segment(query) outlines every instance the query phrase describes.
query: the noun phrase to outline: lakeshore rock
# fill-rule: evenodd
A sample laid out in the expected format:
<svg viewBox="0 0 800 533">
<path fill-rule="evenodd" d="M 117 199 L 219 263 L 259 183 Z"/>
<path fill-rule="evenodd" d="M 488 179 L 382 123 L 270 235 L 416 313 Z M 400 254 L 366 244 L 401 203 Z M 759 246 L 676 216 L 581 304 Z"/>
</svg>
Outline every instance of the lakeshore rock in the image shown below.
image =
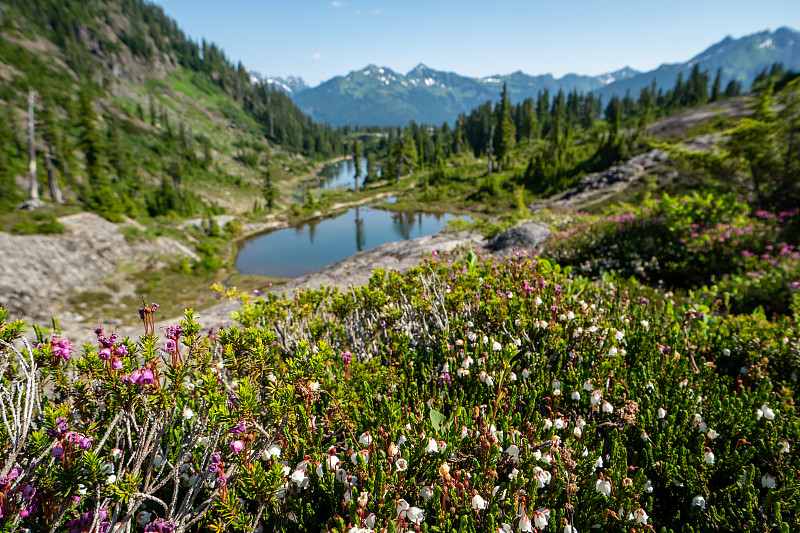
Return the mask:
<svg viewBox="0 0 800 533">
<path fill-rule="evenodd" d="M 495 253 L 502 255 L 507 255 L 515 251 L 525 250 L 531 253 L 538 251 L 541 245 L 551 234 L 549 227 L 545 224 L 540 222 L 528 222 L 509 229 L 497 235 L 488 241 L 486 248 Z"/>
</svg>

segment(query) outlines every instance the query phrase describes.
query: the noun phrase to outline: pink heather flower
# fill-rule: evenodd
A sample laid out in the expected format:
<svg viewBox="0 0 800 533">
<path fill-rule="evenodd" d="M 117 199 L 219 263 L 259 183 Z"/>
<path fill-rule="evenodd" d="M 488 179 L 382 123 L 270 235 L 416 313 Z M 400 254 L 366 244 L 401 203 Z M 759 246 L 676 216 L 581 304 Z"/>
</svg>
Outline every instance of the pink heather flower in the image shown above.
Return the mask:
<svg viewBox="0 0 800 533">
<path fill-rule="evenodd" d="M 135 382 L 143 386 L 150 385 L 156 382 L 152 371 L 148 369 L 144 369 L 140 374 Z"/>
<path fill-rule="evenodd" d="M 116 357 L 115 356 L 112 360 L 112 364 L 111 365 L 112 369 L 117 370 L 121 370 L 123 367 L 123 363 Z"/>
<path fill-rule="evenodd" d="M 50 455 L 57 458 L 63 456 L 64 451 L 63 448 L 62 443 L 59 442 L 55 447 L 51 450 Z"/>
<path fill-rule="evenodd" d="M 111 358 L 111 350 L 108 348 L 104 348 L 99 352 L 98 356 L 100 360 L 110 360 Z"/>
<path fill-rule="evenodd" d="M 170 339 L 169 339 L 164 342 L 164 350 L 171 353 L 175 351 L 177 345 L 176 344 L 174 340 Z"/>
<path fill-rule="evenodd" d="M 22 494 L 25 499 L 29 501 L 35 496 L 36 492 L 36 488 L 31 486 L 25 486 L 23 487 L 22 488 Z"/>
<path fill-rule="evenodd" d="M 233 452 L 233 453 L 237 454 L 243 450 L 244 448 L 244 442 L 240 440 L 236 440 L 236 441 L 231 442 L 230 447 Z"/>
<path fill-rule="evenodd" d="M 127 355 L 128 352 L 126 346 L 122 345 L 119 345 L 116 349 L 115 351 L 116 355 L 121 357 L 122 356 Z"/>
</svg>

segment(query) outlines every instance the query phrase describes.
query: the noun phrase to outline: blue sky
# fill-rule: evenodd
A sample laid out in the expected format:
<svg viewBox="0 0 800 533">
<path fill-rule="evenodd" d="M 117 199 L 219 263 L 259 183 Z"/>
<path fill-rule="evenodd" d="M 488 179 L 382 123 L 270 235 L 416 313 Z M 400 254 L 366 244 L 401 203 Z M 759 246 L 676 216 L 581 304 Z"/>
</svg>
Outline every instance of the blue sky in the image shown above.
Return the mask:
<svg viewBox="0 0 800 533">
<path fill-rule="evenodd" d="M 510 73 L 519 70 L 532 75 L 550 73 L 558 77 L 570 72 L 595 75 L 628 65 L 638 70 L 649 70 L 663 63 L 684 61 L 728 35 L 737 37 L 785 25 L 800 30 L 800 0 L 451 0 L 227 0 L 155 0 L 196 41 L 202 37 L 221 46 L 229 58 L 264 74 L 280 76 L 300 75 L 312 86 L 373 63 L 405 74 L 420 62 L 436 69 L 472 76 Z"/>
</svg>

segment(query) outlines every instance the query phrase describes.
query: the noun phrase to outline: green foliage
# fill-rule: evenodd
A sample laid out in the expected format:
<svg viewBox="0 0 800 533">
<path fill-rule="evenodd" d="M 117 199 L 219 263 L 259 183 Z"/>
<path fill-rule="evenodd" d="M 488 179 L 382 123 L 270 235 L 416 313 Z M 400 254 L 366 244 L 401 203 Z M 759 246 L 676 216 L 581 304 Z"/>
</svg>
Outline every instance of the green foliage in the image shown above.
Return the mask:
<svg viewBox="0 0 800 533">
<path fill-rule="evenodd" d="M 56 234 L 63 233 L 65 229 L 64 225 L 60 223 L 52 213 L 42 212 L 34 212 L 28 217 L 13 224 L 10 229 L 10 233 L 19 235 L 42 234 Z"/>
<path fill-rule="evenodd" d="M 494 262 L 442 252 L 406 274 L 377 269 L 367 285 L 346 291 L 328 287 L 285 295 L 256 295 L 219 288 L 224 296 L 240 300 L 235 325 L 203 334 L 192 312 L 166 334 L 176 342 L 159 342 L 148 324 L 155 306 L 141 308 L 146 333 L 137 341 L 100 336 L 98 345 L 64 358 L 59 339 L 42 338 L 33 355 L 43 376 L 53 376 L 59 400 L 42 397 L 41 429 L 29 433 L 20 460 L 30 461 L 57 445 L 65 452 L 47 466 L 26 472 L 15 487 L 35 486 L 39 506 L 73 502 L 76 517 L 106 500 L 110 522 L 166 520 L 177 528 L 200 516 L 209 529 L 306 531 L 419 527 L 423 531 L 482 531 L 504 526 L 524 530 L 531 519 L 562 530 L 565 522 L 582 532 L 597 524 L 609 530 L 704 530 L 711 519 L 724 531 L 745 525 L 754 530 L 797 530 L 798 415 L 793 400 L 800 364 L 800 340 L 793 318 L 768 319 L 763 311 L 737 317 L 702 293 L 683 301 L 611 273 L 594 282 L 545 259 L 521 255 Z M 700 198 L 693 203 L 673 201 L 667 211 L 695 220 L 724 221 L 737 204 Z M 73 514 L 59 518 L 38 512 L 22 519 L 24 527 L 65 529 Z M 0 309 L 0 337 L 11 340 L 21 331 Z M 25 375 L 11 364 L 3 387 Z M 91 435 L 91 450 L 72 443 Z M 85 488 L 87 495 L 75 504 L 70 495 Z M 0 441 L 11 442 L 11 435 L 0 425 Z M 695 223 L 678 218 L 675 229 Z M 176 500 L 166 511 L 157 501 Z M 99 349 L 108 344 L 111 360 Z M 194 496 L 196 506 L 181 504 Z"/>
<path fill-rule="evenodd" d="M 749 312 L 760 305 L 772 313 L 787 314 L 800 270 L 800 256 L 797 251 L 798 209 L 773 213 L 763 210 L 753 211 L 734 196 L 696 195 L 683 197 L 670 197 L 665 195 L 658 201 L 648 201 L 636 208 L 621 208 L 609 215 L 599 216 L 579 215 L 570 221 L 568 228 L 555 234 L 549 246 L 549 254 L 561 264 L 573 266 L 586 275 L 596 276 L 605 271 L 614 271 L 625 277 L 631 276 L 654 285 L 686 289 L 704 287 L 703 292 L 725 300 L 725 305 L 735 312 Z"/>
</svg>

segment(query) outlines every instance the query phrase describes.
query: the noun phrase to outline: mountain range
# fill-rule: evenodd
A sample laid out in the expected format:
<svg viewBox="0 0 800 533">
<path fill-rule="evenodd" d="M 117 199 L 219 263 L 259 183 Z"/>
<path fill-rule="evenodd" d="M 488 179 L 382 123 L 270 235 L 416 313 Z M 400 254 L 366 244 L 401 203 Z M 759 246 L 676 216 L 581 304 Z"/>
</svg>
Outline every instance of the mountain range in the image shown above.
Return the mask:
<svg viewBox="0 0 800 533">
<path fill-rule="evenodd" d="M 628 90 L 635 98 L 641 89 L 654 82 L 665 91 L 673 87 L 680 73 L 687 77 L 695 65 L 713 77 L 721 69 L 723 86 L 732 80 L 738 80 L 747 88 L 758 73 L 776 62 L 782 62 L 786 69 L 800 70 L 800 32 L 784 27 L 771 32 L 763 31 L 736 39 L 728 37 L 704 50 L 686 62 L 662 65 L 648 72 L 640 72 L 628 67 L 596 76 L 568 74 L 558 79 L 548 74 L 533 76 L 519 71 L 509 74 L 475 78 L 433 69 L 421 63 L 404 75 L 385 67 L 371 65 L 343 76 L 337 76 L 315 87 L 308 87 L 300 77 L 274 78 L 258 75 L 258 80 L 286 91 L 297 105 L 315 120 L 337 126 L 361 124 L 405 126 L 411 121 L 431 124 L 454 123 L 458 115 L 475 108 L 489 100 L 498 100 L 503 83 L 507 84 L 510 100 L 515 103 L 547 90 L 551 97 L 559 91 L 593 92 L 607 101 L 613 95 L 623 96 Z"/>
</svg>

